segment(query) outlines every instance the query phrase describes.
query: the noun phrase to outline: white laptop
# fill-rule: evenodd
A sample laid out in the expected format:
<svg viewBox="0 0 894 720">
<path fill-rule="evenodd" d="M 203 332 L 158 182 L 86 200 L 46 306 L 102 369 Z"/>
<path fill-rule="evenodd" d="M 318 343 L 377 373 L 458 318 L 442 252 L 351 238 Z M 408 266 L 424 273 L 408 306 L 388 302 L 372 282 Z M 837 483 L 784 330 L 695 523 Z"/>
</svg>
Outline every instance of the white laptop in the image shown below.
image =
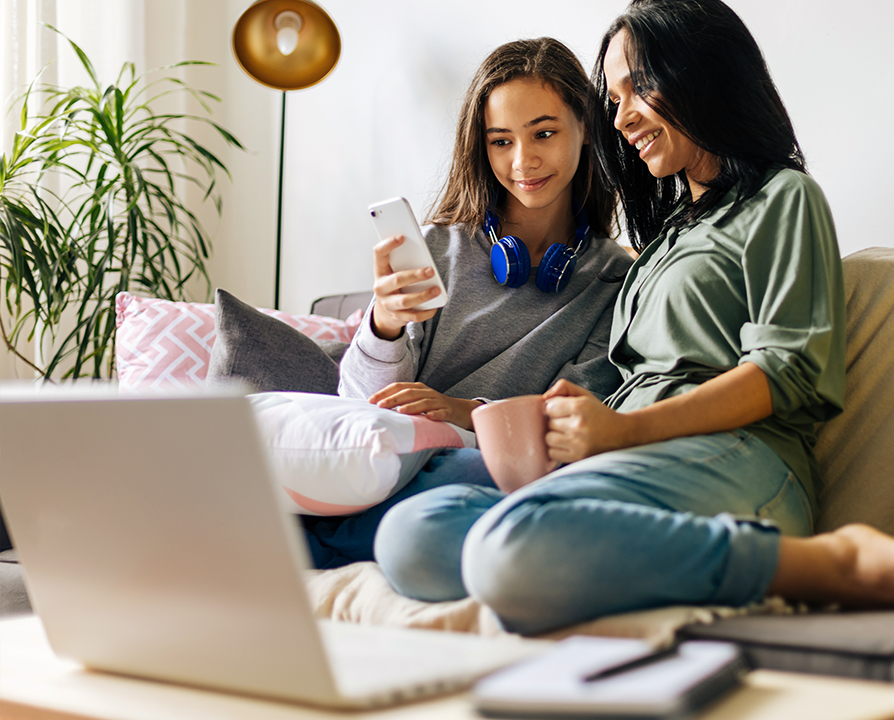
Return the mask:
<svg viewBox="0 0 894 720">
<path fill-rule="evenodd" d="M 0 501 L 26 573 L 29 596 L 55 652 L 93 669 L 333 707 L 370 707 L 464 687 L 486 673 L 540 650 L 540 643 L 442 632 L 394 629 L 313 620 L 302 572 L 309 566 L 307 549 L 293 519 L 280 508 L 248 400 L 238 396 L 204 396 L 127 399 L 89 393 L 18 393 L 0 389 Z"/>
</svg>

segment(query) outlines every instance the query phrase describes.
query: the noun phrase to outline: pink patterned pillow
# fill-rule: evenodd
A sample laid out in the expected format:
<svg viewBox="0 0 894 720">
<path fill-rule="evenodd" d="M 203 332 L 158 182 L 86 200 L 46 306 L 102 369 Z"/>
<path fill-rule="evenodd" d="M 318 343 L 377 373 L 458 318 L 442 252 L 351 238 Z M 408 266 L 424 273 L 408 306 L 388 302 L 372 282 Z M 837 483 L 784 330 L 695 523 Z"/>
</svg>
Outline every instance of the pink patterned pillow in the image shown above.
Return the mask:
<svg viewBox="0 0 894 720">
<path fill-rule="evenodd" d="M 116 359 L 120 393 L 155 391 L 160 392 L 200 388 L 204 385 L 212 348 L 216 335 L 214 324 L 214 305 L 207 303 L 176 302 L 155 298 L 142 298 L 122 291 L 116 298 Z M 264 313 L 280 320 L 313 339 L 350 342 L 362 319 L 362 311 L 358 310 L 345 321 L 318 315 L 291 315 L 277 310 L 259 309 Z"/>
</svg>

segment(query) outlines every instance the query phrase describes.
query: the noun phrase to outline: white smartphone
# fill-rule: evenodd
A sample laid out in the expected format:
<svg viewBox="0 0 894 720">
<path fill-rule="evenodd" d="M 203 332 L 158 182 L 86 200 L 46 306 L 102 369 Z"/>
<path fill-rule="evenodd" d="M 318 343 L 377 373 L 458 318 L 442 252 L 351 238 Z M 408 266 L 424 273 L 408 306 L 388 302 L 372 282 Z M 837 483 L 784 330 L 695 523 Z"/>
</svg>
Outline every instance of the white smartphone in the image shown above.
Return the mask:
<svg viewBox="0 0 894 720">
<path fill-rule="evenodd" d="M 440 294 L 414 308 L 416 310 L 429 310 L 443 307 L 448 301 L 446 289 L 436 267 L 408 201 L 402 196 L 368 206 L 370 214 L 380 240 L 384 240 L 395 235 L 403 235 L 405 242 L 390 254 L 390 263 L 393 271 L 411 270 L 426 267 L 433 267 L 434 277 L 405 287 L 403 292 L 417 292 L 435 286 L 441 290 Z"/>
</svg>

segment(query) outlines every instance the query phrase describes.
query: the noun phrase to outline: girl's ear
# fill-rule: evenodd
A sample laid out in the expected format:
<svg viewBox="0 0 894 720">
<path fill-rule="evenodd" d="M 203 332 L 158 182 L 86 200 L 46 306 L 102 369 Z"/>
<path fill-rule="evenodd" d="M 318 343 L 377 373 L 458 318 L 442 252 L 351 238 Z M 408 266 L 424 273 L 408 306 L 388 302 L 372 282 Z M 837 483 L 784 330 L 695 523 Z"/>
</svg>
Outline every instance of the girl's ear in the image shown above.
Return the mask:
<svg viewBox="0 0 894 720">
<path fill-rule="evenodd" d="M 582 147 L 589 145 L 591 142 L 591 134 L 589 130 L 586 126 L 582 127 L 583 132 Z"/>
<path fill-rule="evenodd" d="M 591 143 L 591 133 L 589 128 L 584 120 L 578 118 L 578 122 L 579 122 L 583 131 L 583 138 L 582 145 L 585 146 Z"/>
</svg>

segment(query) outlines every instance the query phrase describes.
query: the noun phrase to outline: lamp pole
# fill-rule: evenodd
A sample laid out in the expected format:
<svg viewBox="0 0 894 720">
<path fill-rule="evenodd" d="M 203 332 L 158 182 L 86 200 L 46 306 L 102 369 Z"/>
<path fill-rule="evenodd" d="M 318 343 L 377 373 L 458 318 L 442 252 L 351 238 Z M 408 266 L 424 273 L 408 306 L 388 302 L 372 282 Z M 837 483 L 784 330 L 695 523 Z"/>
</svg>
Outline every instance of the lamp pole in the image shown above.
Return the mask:
<svg viewBox="0 0 894 720">
<path fill-rule="evenodd" d="M 287 92 L 282 92 L 281 115 L 281 124 L 279 161 L 276 239 L 275 262 L 274 305 L 274 309 L 280 310 L 280 303 L 281 264 L 282 242 L 283 189 L 284 173 L 284 158 Z"/>
<path fill-rule="evenodd" d="M 284 160 L 287 91 L 308 88 L 320 82 L 330 74 L 338 61 L 341 49 L 340 36 L 334 23 L 327 13 L 312 0 L 256 0 L 242 14 L 233 29 L 232 48 L 236 61 L 252 79 L 268 87 L 282 91 L 276 233 L 274 296 L 274 309 L 280 310 L 281 281 Z"/>
</svg>

